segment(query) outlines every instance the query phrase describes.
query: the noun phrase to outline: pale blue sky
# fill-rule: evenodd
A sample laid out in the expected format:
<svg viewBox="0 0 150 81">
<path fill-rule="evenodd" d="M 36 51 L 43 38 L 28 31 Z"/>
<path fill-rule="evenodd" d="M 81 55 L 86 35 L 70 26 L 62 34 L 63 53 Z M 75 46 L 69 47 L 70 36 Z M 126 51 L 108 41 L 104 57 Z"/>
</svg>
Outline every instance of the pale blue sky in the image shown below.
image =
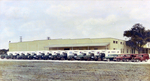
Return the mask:
<svg viewBox="0 0 150 81">
<path fill-rule="evenodd" d="M 140 1 L 142 0 L 130 1 L 131 0 L 126 1 L 108 0 L 110 1 L 100 0 L 83 0 L 79 1 L 59 0 L 44 0 L 46 1 L 38 0 L 19 0 L 21 1 L 13 0 L 1 0 L 0 3 L 0 49 L 7 48 L 9 44 L 8 43 L 9 41 L 14 42 L 19 42 L 20 38 L 18 37 L 22 36 L 23 40 L 23 41 L 42 40 L 47 38 L 48 36 L 52 39 L 63 38 L 61 39 L 72 38 L 72 39 L 79 38 L 99 38 L 112 37 L 114 38 L 125 39 L 123 36 L 123 31 L 130 29 L 135 23 L 140 23 L 148 29 L 150 28 L 150 1 Z"/>
</svg>

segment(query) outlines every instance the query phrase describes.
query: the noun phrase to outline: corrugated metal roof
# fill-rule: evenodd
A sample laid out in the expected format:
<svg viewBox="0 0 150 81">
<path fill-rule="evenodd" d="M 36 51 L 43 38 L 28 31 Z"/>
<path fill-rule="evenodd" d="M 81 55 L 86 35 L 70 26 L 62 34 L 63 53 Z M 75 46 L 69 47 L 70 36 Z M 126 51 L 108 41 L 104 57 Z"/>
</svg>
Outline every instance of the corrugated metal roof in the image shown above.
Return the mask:
<svg viewBox="0 0 150 81">
<path fill-rule="evenodd" d="M 45 48 L 49 48 L 58 47 L 79 47 L 92 46 L 106 46 L 110 43 L 95 43 L 97 44 L 93 43 L 95 44 L 64 44 L 52 45 L 45 46 Z"/>
</svg>

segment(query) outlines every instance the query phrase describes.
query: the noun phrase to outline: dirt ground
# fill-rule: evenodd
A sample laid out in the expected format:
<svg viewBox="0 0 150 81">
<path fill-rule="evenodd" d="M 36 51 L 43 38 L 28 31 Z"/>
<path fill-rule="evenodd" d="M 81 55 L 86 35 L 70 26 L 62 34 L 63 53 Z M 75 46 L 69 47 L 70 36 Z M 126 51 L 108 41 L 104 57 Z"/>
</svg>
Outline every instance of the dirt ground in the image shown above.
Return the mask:
<svg viewBox="0 0 150 81">
<path fill-rule="evenodd" d="M 150 64 L 141 64 L 115 63 L 103 63 L 105 62 L 99 63 L 94 63 L 70 62 L 62 62 L 44 61 L 0 61 L 0 81 L 150 81 Z"/>
</svg>

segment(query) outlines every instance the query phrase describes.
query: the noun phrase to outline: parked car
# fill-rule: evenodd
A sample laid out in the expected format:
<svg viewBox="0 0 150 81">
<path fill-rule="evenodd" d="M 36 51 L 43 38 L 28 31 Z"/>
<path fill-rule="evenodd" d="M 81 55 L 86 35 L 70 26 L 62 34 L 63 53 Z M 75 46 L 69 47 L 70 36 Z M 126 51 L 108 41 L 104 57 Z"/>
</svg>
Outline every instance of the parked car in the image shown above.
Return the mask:
<svg viewBox="0 0 150 81">
<path fill-rule="evenodd" d="M 114 61 L 114 58 L 118 56 L 118 54 L 110 54 L 104 58 L 104 61 Z"/>
<path fill-rule="evenodd" d="M 144 61 L 147 62 L 149 58 L 149 54 L 137 54 L 135 58 L 134 59 L 135 63 L 136 62 L 142 61 L 140 62 Z"/>
</svg>

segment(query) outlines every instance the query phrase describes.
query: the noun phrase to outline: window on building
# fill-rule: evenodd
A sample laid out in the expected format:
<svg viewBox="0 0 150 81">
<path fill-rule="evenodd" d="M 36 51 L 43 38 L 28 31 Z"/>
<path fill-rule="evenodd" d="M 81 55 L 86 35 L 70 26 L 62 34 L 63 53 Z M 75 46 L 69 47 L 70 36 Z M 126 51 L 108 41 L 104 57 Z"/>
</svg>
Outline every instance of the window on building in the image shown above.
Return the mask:
<svg viewBox="0 0 150 81">
<path fill-rule="evenodd" d="M 84 50 L 81 48 L 79 48 L 79 50 Z"/>
<path fill-rule="evenodd" d="M 122 42 L 119 43 L 122 44 Z"/>
<path fill-rule="evenodd" d="M 112 49 L 115 50 L 115 48 Z"/>
<path fill-rule="evenodd" d="M 98 48 L 94 48 L 94 50 L 98 50 Z"/>
<path fill-rule="evenodd" d="M 124 54 L 124 50 L 123 48 L 123 52 Z"/>
<path fill-rule="evenodd" d="M 146 49 L 146 53 L 148 53 L 148 49 Z"/>
<path fill-rule="evenodd" d="M 128 50 L 127 48 L 127 52 L 128 54 Z"/>
<path fill-rule="evenodd" d="M 70 50 L 70 48 L 64 48 L 64 50 Z"/>
<path fill-rule="evenodd" d="M 135 50 L 133 48 L 132 51 L 133 55 L 135 52 Z"/>
<path fill-rule="evenodd" d="M 108 48 L 105 49 L 108 50 Z"/>
<path fill-rule="evenodd" d="M 116 41 L 116 45 L 118 42 L 119 41 Z"/>
<path fill-rule="evenodd" d="M 112 42 L 115 43 L 115 41 Z"/>
<path fill-rule="evenodd" d="M 121 52 L 122 54 L 122 50 L 121 48 Z"/>
</svg>

